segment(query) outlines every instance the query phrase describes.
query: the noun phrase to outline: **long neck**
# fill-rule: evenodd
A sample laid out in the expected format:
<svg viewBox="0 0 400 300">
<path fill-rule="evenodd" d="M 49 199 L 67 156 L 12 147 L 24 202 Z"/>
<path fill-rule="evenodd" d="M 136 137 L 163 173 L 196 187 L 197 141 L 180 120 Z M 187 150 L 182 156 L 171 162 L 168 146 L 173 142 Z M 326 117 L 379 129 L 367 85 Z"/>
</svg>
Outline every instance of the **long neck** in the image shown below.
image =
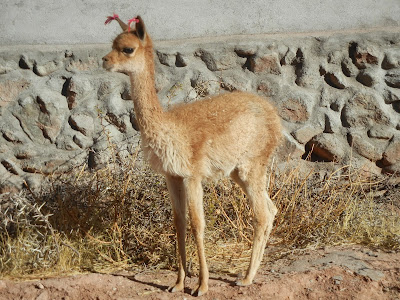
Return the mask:
<svg viewBox="0 0 400 300">
<path fill-rule="evenodd" d="M 133 98 L 136 117 L 141 131 L 141 134 L 150 135 L 162 125 L 163 110 L 158 98 L 155 87 L 154 72 L 154 64 L 152 55 L 150 55 L 144 68 L 141 72 L 130 73 L 132 100 Z"/>
</svg>

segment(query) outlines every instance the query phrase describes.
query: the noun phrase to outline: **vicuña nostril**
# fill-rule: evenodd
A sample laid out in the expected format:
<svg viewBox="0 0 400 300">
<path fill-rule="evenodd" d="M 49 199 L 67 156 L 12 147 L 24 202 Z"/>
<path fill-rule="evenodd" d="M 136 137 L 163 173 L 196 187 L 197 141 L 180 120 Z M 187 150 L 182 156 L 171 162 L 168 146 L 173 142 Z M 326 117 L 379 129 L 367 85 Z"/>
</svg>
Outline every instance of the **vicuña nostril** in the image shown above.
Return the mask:
<svg viewBox="0 0 400 300">
<path fill-rule="evenodd" d="M 102 59 L 105 63 L 106 61 L 107 63 L 108 59 L 107 57 L 103 57 Z"/>
</svg>

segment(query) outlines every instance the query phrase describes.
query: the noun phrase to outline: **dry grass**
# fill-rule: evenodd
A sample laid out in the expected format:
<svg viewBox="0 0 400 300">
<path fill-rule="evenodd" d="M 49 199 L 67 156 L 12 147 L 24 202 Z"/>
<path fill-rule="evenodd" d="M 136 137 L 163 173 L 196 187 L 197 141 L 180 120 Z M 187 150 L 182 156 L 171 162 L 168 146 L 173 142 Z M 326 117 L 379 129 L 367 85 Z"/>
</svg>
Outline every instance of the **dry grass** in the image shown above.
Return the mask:
<svg viewBox="0 0 400 300">
<path fill-rule="evenodd" d="M 52 178 L 48 187 L 38 192 L 25 192 L 18 195 L 0 195 L 0 276 L 11 278 L 24 278 L 90 271 L 106 271 L 118 268 L 132 268 L 136 270 L 147 268 L 175 268 L 175 239 L 168 194 L 163 177 L 155 174 L 146 167 L 137 163 L 137 154 L 123 163 L 117 161 L 95 172 L 81 169 L 60 178 Z M 270 194 L 279 209 L 266 258 L 271 259 L 291 250 L 338 244 L 357 243 L 387 250 L 400 250 L 400 198 L 393 192 L 400 183 L 390 183 L 389 178 L 365 179 L 353 169 L 337 171 L 321 181 L 312 172 L 305 178 L 300 177 L 299 169 L 288 170 L 279 176 L 272 175 L 269 184 Z M 211 270 L 218 272 L 238 272 L 248 264 L 253 229 L 251 223 L 252 215 L 242 191 L 228 179 L 216 184 L 205 184 L 205 208 L 207 220 L 206 242 L 207 256 Z M 188 252 L 193 271 L 197 270 L 197 261 L 192 240 L 188 232 Z"/>
</svg>

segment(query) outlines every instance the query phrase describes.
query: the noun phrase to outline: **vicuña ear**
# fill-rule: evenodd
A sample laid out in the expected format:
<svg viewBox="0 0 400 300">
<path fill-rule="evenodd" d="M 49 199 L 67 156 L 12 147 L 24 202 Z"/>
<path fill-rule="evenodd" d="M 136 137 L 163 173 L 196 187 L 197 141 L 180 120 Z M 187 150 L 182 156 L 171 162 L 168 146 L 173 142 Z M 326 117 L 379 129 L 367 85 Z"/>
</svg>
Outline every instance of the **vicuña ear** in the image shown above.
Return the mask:
<svg viewBox="0 0 400 300">
<path fill-rule="evenodd" d="M 135 18 L 139 20 L 140 21 L 136 23 L 135 29 L 138 37 L 143 41 L 145 39 L 146 35 L 146 31 L 144 23 L 141 17 L 139 16 L 136 17 L 138 18 Z"/>
<path fill-rule="evenodd" d="M 122 31 L 126 31 L 128 29 L 128 25 L 126 24 L 118 18 L 115 19 L 117 20 L 119 24 L 122 29 Z"/>
</svg>

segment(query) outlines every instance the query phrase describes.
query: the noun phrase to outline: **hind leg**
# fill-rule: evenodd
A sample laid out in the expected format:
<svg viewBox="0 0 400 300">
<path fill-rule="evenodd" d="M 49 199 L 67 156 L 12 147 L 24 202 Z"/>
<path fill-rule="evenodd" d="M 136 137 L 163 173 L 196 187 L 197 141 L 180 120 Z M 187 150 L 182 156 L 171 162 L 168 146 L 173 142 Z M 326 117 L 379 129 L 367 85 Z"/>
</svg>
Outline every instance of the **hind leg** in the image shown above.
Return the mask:
<svg viewBox="0 0 400 300">
<path fill-rule="evenodd" d="M 274 218 L 277 212 L 277 208 L 269 197 L 266 190 L 266 168 L 259 164 L 253 168 L 249 168 L 250 172 L 240 172 L 240 170 L 235 170 L 231 175 L 232 179 L 244 190 L 249 200 L 254 216 L 254 233 L 251 260 L 245 278 L 237 281 L 237 284 L 242 286 L 251 284 L 261 263 L 268 238 L 271 232 Z"/>
</svg>

